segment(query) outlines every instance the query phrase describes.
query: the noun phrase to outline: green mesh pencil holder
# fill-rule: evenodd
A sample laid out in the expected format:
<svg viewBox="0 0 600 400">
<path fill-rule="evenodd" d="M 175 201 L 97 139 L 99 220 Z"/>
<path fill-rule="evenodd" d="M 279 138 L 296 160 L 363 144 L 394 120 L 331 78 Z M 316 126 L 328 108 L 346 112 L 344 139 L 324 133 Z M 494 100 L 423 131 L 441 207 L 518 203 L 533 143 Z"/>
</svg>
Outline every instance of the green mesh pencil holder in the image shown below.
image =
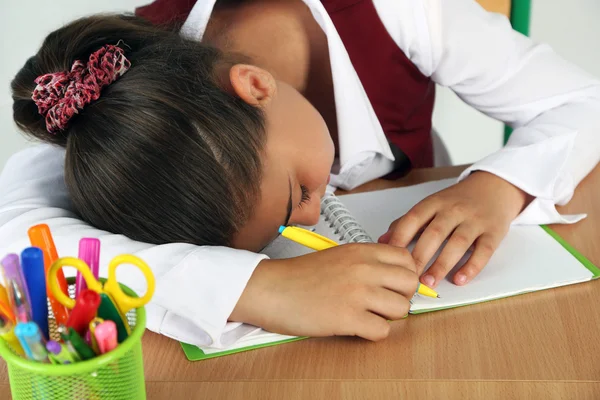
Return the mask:
<svg viewBox="0 0 600 400">
<path fill-rule="evenodd" d="M 113 350 L 89 360 L 76 362 L 72 364 L 56 365 L 29 360 L 14 353 L 4 340 L 0 339 L 0 356 L 7 362 L 11 391 L 14 400 L 44 399 L 53 400 L 65 399 L 98 400 L 129 400 L 146 399 L 141 339 L 145 329 L 146 319 L 145 309 L 141 307 L 126 314 L 131 330 L 131 335 Z M 57 338 L 56 326 L 50 314 L 49 323 L 51 337 Z M 123 292 L 131 296 L 137 296 L 132 290 L 121 284 Z M 71 298 L 74 293 L 73 279 L 69 279 Z"/>
</svg>

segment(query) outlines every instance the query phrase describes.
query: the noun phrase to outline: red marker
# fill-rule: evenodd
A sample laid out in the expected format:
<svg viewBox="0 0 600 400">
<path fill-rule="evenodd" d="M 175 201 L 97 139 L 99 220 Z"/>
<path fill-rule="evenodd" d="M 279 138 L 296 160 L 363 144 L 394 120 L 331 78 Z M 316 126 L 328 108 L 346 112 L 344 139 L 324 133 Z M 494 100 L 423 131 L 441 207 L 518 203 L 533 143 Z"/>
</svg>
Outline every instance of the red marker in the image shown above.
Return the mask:
<svg viewBox="0 0 600 400">
<path fill-rule="evenodd" d="M 75 306 L 72 311 L 66 324 L 67 327 L 72 327 L 79 335 L 84 336 L 91 320 L 95 318 L 99 306 L 101 301 L 100 296 L 97 292 L 88 289 L 84 289 L 78 296 L 76 300 Z"/>
</svg>

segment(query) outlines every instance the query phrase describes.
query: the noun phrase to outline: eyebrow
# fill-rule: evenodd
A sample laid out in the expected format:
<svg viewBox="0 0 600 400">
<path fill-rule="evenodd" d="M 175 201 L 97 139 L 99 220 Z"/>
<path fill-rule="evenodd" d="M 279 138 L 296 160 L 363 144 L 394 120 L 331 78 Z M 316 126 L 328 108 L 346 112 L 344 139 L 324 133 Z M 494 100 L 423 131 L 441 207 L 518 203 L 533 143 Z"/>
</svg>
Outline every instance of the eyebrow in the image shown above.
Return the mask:
<svg viewBox="0 0 600 400">
<path fill-rule="evenodd" d="M 288 174 L 289 190 L 289 198 L 287 208 L 287 214 L 283 226 L 287 226 L 291 217 L 292 209 L 292 185 L 290 176 Z"/>
</svg>

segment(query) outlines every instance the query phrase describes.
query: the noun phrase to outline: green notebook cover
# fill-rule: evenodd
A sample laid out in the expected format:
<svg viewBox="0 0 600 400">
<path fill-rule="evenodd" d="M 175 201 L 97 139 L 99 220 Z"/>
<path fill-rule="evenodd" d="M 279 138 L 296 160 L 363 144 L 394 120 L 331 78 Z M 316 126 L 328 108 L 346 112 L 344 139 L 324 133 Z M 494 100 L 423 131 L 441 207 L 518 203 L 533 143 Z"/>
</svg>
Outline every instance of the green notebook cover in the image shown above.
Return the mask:
<svg viewBox="0 0 600 400">
<path fill-rule="evenodd" d="M 205 354 L 199 347 L 181 342 L 181 345 L 186 356 L 191 361 L 196 361 L 208 359 L 237 353 L 252 350 L 291 342 L 306 339 L 306 337 L 299 337 L 267 343 L 230 350 L 226 350 L 211 354 Z M 541 226 L 544 230 L 560 244 L 593 274 L 593 279 L 600 277 L 600 269 L 575 249 L 562 238 L 557 233 L 547 226 Z M 445 309 L 456 308 L 478 303 L 479 302 L 468 303 L 446 307 L 427 309 L 410 314 L 419 314 L 429 312 L 437 311 Z M 499 299 L 487 300 L 492 301 Z M 521 293 L 515 295 L 523 294 Z"/>
<path fill-rule="evenodd" d="M 246 351 L 292 342 L 305 339 L 308 337 L 296 337 L 252 346 L 251 346 L 230 350 L 224 350 L 224 351 L 211 354 L 206 354 L 198 347 L 190 344 L 184 343 L 180 343 L 186 356 L 190 361 L 196 361 L 209 359 Z"/>
</svg>

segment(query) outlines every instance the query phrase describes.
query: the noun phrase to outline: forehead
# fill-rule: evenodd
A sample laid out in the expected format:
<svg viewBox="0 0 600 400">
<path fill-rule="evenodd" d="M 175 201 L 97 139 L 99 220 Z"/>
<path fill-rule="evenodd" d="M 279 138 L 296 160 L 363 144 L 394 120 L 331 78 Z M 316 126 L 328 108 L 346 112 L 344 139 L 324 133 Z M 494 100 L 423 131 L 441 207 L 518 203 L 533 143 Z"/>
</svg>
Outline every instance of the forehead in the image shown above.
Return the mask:
<svg viewBox="0 0 600 400">
<path fill-rule="evenodd" d="M 253 206 L 253 210 L 247 221 L 238 231 L 232 243 L 234 247 L 254 251 L 258 251 L 262 249 L 278 235 L 278 229 L 280 225 L 285 223 L 288 215 L 290 196 L 290 180 L 288 171 L 291 167 L 290 159 L 285 157 L 270 157 L 266 155 L 267 160 L 264 164 L 259 196 Z"/>
</svg>

